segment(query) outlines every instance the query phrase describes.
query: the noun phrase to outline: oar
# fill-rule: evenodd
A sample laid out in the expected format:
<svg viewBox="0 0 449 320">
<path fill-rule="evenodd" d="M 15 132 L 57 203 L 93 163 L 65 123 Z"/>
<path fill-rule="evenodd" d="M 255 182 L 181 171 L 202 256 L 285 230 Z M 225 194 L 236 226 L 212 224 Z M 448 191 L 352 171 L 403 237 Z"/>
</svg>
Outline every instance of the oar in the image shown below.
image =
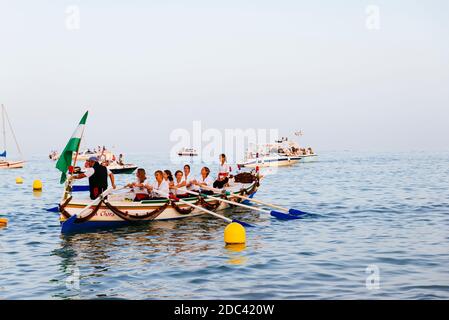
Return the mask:
<svg viewBox="0 0 449 320">
<path fill-rule="evenodd" d="M 75 192 L 86 192 L 90 190 L 89 186 L 79 185 L 74 185 L 76 186 L 72 186 L 72 190 L 70 191 Z"/>
<path fill-rule="evenodd" d="M 117 191 L 124 189 L 125 189 L 125 187 L 114 189 L 112 188 L 113 187 L 109 188 L 104 192 L 96 199 L 88 205 L 80 212 L 76 215 L 79 217 L 87 211 L 93 206 L 98 205 L 99 202 L 112 192 Z M 55 208 L 46 209 L 46 211 L 51 212 L 59 213 L 59 207 L 53 207 Z"/>
<path fill-rule="evenodd" d="M 76 221 L 78 217 L 82 217 L 82 215 L 86 212 L 93 206 L 95 206 L 99 204 L 108 194 L 112 192 L 113 188 L 108 188 L 107 190 L 103 192 L 100 196 L 89 204 L 82 210 L 78 213 L 73 215 L 62 223 L 61 232 L 62 234 L 70 233 L 71 228 L 74 224 Z"/>
<path fill-rule="evenodd" d="M 188 202 L 181 199 L 176 199 L 176 201 L 190 206 L 194 208 L 209 214 L 213 216 L 221 219 L 229 223 L 235 222 L 240 224 L 245 227 L 253 227 L 253 225 L 240 221 L 236 219 L 231 219 L 201 207 Z M 164 193 L 157 190 L 152 190 L 156 193 L 160 195 L 169 199 L 170 199 L 169 195 Z"/>
<path fill-rule="evenodd" d="M 105 191 L 96 199 L 89 204 L 82 210 L 78 213 L 75 215 L 78 217 L 82 217 L 84 213 L 88 211 L 91 207 L 98 205 L 102 200 L 114 190 L 111 186 L 110 188 L 109 188 Z"/>
<path fill-rule="evenodd" d="M 89 191 L 89 186 L 72 186 L 72 192 L 82 192 Z M 59 213 L 59 205 L 58 207 L 48 208 L 50 209 L 44 209 L 48 212 Z M 114 191 L 117 191 L 123 189 L 125 188 L 120 188 L 118 189 L 114 189 Z"/>
<path fill-rule="evenodd" d="M 252 210 L 258 211 L 264 213 L 270 214 L 270 215 L 279 219 L 285 220 L 289 220 L 298 219 L 298 217 L 282 213 L 277 211 L 273 211 L 247 205 L 216 197 L 195 192 L 183 189 L 183 191 L 185 191 L 190 194 L 203 197 L 212 199 L 226 203 L 233 205 L 238 206 Z"/>
<path fill-rule="evenodd" d="M 263 205 L 277 209 L 285 212 L 290 214 L 291 215 L 298 216 L 307 214 L 309 213 L 300 210 L 294 209 L 289 209 L 273 204 L 247 197 L 239 195 L 240 194 L 233 194 L 227 191 L 227 195 L 231 195 L 238 198 L 248 201 Z M 223 192 L 223 190 L 207 187 L 204 189 L 210 190 L 214 192 L 219 193 Z"/>
</svg>

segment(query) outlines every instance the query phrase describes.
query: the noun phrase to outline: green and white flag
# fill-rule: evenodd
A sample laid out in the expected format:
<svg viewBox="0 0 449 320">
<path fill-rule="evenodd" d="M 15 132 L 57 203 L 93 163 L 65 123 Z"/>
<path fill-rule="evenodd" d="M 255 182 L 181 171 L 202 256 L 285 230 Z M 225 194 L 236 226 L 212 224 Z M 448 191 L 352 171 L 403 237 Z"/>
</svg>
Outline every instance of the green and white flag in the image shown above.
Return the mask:
<svg viewBox="0 0 449 320">
<path fill-rule="evenodd" d="M 56 164 L 56 168 L 60 170 L 62 173 L 60 181 L 61 185 L 66 181 L 67 173 L 72 162 L 73 152 L 78 152 L 81 140 L 84 130 L 88 115 L 88 112 L 86 112 L 80 122 L 64 150 L 61 154 Z"/>
</svg>

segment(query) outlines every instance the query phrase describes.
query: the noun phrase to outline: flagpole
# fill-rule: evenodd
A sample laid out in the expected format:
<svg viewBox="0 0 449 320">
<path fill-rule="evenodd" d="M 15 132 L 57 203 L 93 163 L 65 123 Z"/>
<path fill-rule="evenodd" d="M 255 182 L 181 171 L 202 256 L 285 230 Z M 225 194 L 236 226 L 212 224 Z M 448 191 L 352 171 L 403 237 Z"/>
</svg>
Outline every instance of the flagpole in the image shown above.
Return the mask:
<svg viewBox="0 0 449 320">
<path fill-rule="evenodd" d="M 75 158 L 73 162 L 73 168 L 76 166 L 77 161 L 80 148 L 81 144 L 84 134 L 85 127 L 84 126 L 80 137 L 80 141 L 79 143 L 75 154 Z M 65 184 L 65 189 L 63 197 L 63 199 L 67 199 L 67 196 L 69 193 L 71 185 L 71 180 L 69 179 L 67 179 Z M 70 169 L 68 174 L 73 175 L 73 169 L 70 173 Z"/>
<path fill-rule="evenodd" d="M 6 110 L 3 105 L 3 109 L 4 115 L 6 119 L 10 129 L 15 143 L 20 156 L 23 161 L 23 154 L 17 141 L 17 139 L 14 131 L 8 114 Z"/>
<path fill-rule="evenodd" d="M 75 157 L 73 165 L 74 168 L 76 166 L 79 153 L 80 148 L 84 134 L 84 129 L 85 131 L 84 127 L 80 138 L 80 142 L 76 151 Z"/>
</svg>

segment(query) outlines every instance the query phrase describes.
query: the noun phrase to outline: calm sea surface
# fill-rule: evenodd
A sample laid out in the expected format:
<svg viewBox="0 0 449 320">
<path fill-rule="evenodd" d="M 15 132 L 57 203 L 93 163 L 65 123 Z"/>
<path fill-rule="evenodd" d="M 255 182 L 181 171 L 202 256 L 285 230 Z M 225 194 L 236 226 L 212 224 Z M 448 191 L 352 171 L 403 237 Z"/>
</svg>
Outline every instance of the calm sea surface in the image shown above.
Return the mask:
<svg viewBox="0 0 449 320">
<path fill-rule="evenodd" d="M 43 210 L 57 205 L 62 191 L 54 163 L 43 157 L 30 159 L 25 170 L 0 170 L 0 215 L 9 219 L 9 227 L 0 229 L 0 299 L 307 299 L 449 299 L 449 153 L 369 153 L 329 152 L 320 154 L 319 161 L 281 169 L 275 174 L 267 175 L 256 197 L 313 213 L 301 220 L 281 221 L 253 211 L 239 209 L 224 211 L 226 215 L 257 224 L 257 228 L 247 229 L 247 247 L 243 250 L 226 249 L 223 242 L 224 223 L 214 218 L 205 217 L 171 222 L 157 222 L 143 226 L 61 237 L 58 215 Z M 149 169 L 177 169 L 161 155 L 129 155 L 127 159 Z M 38 194 L 31 192 L 32 179 L 43 179 L 44 191 Z M 15 185 L 15 177 L 21 175 L 26 180 L 23 185 Z M 133 176 L 118 176 L 119 183 L 133 180 Z M 377 273 L 379 289 L 369 290 L 376 286 Z M 374 274 L 367 273 L 367 266 Z"/>
</svg>

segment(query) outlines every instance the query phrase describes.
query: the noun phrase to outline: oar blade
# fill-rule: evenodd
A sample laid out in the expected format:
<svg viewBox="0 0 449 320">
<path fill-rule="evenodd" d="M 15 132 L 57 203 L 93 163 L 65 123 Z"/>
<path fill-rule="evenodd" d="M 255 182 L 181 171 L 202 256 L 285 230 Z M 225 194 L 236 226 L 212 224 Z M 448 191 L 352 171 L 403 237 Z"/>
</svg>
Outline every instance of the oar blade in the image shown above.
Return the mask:
<svg viewBox="0 0 449 320">
<path fill-rule="evenodd" d="M 294 209 L 290 209 L 289 212 L 289 214 L 297 216 L 305 215 L 309 213 L 300 210 Z"/>
<path fill-rule="evenodd" d="M 270 215 L 280 220 L 291 220 L 300 219 L 300 217 L 294 215 L 283 213 L 276 211 L 271 211 Z"/>
<path fill-rule="evenodd" d="M 72 187 L 72 192 L 86 192 L 90 190 L 89 186 L 79 185 L 77 185 Z"/>
<path fill-rule="evenodd" d="M 248 223 L 242 221 L 236 220 L 238 219 L 233 219 L 232 222 L 238 223 L 245 227 L 253 227 L 255 226 Z"/>
<path fill-rule="evenodd" d="M 48 212 L 57 213 L 59 213 L 59 207 L 52 207 L 54 208 L 44 209 Z"/>
</svg>

